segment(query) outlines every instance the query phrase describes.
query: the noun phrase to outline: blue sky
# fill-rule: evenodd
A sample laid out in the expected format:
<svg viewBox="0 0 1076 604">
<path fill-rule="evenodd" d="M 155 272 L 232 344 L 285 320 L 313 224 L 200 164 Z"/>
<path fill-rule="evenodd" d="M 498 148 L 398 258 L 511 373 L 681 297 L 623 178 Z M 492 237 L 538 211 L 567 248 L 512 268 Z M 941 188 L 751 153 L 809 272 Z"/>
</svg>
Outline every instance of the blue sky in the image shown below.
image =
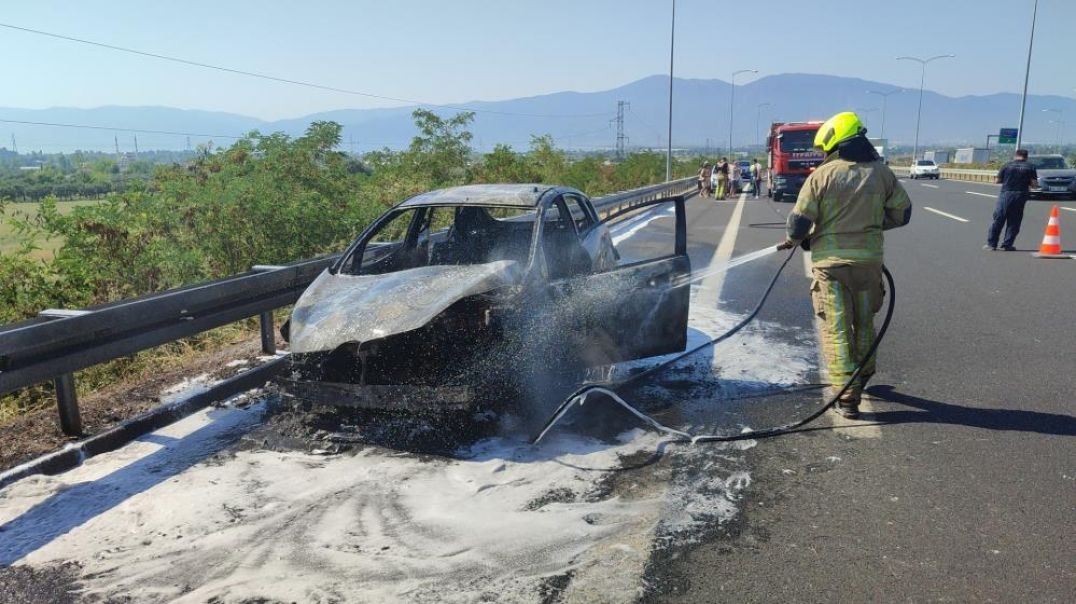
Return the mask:
<svg viewBox="0 0 1076 604">
<path fill-rule="evenodd" d="M 669 0 L 371 0 L 287 2 L 186 0 L 182 2 L 36 0 L 4 3 L 1 22 L 242 69 L 434 103 L 503 99 L 566 90 L 603 90 L 668 70 Z M 895 56 L 955 53 L 957 58 L 931 64 L 926 87 L 952 96 L 1021 90 L 1032 0 L 768 1 L 678 0 L 677 5 L 677 76 L 727 79 L 733 69 L 754 68 L 762 75 L 797 72 L 859 77 L 917 88 L 919 67 Z M 293 117 L 330 109 L 389 106 L 393 103 L 251 79 L 0 29 L 5 84 L 0 106 L 35 108 L 58 106 L 155 105 L 227 111 L 269 119 Z M 1030 93 L 1076 96 L 1076 0 L 1040 0 Z"/>
</svg>

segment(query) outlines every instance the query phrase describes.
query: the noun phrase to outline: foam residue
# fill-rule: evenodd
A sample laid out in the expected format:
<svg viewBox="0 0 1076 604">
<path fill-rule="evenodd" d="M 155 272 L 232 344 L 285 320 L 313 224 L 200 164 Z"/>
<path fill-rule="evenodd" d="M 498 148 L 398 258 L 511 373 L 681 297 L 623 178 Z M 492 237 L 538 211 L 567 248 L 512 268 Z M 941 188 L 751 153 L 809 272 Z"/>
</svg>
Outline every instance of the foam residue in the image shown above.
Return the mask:
<svg viewBox="0 0 1076 604">
<path fill-rule="evenodd" d="M 125 480 L 147 487 L 26 555 L 20 562 L 37 564 L 53 560 L 77 560 L 83 566 L 86 593 L 107 597 L 127 596 L 137 601 L 236 601 L 263 597 L 299 601 L 468 601 L 491 596 L 501 601 L 536 601 L 539 584 L 548 576 L 564 573 L 582 563 L 587 550 L 612 537 L 638 517 L 654 517 L 655 500 L 626 501 L 597 489 L 597 473 L 577 468 L 617 466 L 620 456 L 655 446 L 655 436 L 633 431 L 612 444 L 564 434 L 539 447 L 504 438 L 487 439 L 463 451 L 460 459 L 429 459 L 370 448 L 353 457 L 318 458 L 298 453 L 243 452 L 224 463 L 200 464 L 160 482 L 136 474 L 143 469 L 129 459 L 147 454 L 146 443 L 134 443 L 135 450 L 94 459 L 89 470 L 99 482 L 111 464 L 115 472 L 136 470 Z M 53 514 L 62 519 L 66 506 L 93 505 L 93 497 L 110 498 L 114 492 L 85 482 L 85 471 L 77 469 L 60 477 L 25 480 L 4 491 L 5 510 L 11 502 L 52 499 Z M 61 494 L 75 484 L 83 491 L 78 502 Z M 174 463 L 185 454 L 183 445 L 177 445 L 171 456 Z M 224 414 L 250 413 L 231 409 Z"/>
<path fill-rule="evenodd" d="M 193 377 L 185 378 L 179 382 L 161 390 L 160 395 L 161 402 L 167 403 L 186 398 L 206 391 L 220 380 L 215 380 L 207 373 L 203 373 Z"/>
</svg>

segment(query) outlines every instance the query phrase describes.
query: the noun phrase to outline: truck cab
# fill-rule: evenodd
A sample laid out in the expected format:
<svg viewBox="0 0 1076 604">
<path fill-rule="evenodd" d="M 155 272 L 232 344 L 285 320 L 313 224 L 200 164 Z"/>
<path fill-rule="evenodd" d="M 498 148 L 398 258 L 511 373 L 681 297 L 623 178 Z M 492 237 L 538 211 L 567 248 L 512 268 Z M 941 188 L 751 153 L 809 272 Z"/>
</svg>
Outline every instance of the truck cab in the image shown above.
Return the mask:
<svg viewBox="0 0 1076 604">
<path fill-rule="evenodd" d="M 814 138 L 822 122 L 818 121 L 808 122 L 772 123 L 767 140 L 767 150 L 769 154 L 770 181 L 768 195 L 776 201 L 782 201 L 786 196 L 794 201 L 807 177 L 824 159 L 825 155 L 814 148 Z"/>
</svg>

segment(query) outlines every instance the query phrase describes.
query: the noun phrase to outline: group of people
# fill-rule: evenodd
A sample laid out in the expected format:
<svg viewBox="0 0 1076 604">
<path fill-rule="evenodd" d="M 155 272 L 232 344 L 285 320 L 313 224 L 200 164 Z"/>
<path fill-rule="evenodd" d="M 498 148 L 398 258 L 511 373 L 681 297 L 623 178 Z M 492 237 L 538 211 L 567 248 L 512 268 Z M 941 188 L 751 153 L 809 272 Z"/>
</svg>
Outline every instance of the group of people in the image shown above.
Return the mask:
<svg viewBox="0 0 1076 604">
<path fill-rule="evenodd" d="M 732 196 L 739 193 L 739 184 L 743 176 L 743 170 L 738 162 L 730 162 L 723 156 L 720 161 L 714 164 L 706 162 L 701 165 L 698 174 L 698 192 L 700 196 L 727 199 Z M 764 170 L 757 157 L 749 167 L 749 174 L 754 198 L 759 198 Z"/>
</svg>

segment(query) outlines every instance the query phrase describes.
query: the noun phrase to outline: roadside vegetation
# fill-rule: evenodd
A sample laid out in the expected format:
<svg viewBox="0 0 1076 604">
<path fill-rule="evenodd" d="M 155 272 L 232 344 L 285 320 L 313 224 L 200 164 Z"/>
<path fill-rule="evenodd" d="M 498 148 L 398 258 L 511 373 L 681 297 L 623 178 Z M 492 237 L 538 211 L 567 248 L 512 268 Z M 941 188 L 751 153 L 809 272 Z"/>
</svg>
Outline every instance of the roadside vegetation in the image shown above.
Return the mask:
<svg viewBox="0 0 1076 604">
<path fill-rule="evenodd" d="M 332 122 L 313 122 L 302 137 L 254 132 L 227 148 L 196 154 L 188 160 L 140 168 L 145 178 L 125 178 L 122 191 L 112 190 L 95 202 L 65 202 L 50 194 L 33 203 L 16 203 L 13 195 L 0 202 L 0 324 L 32 317 L 43 308 L 79 308 L 244 272 L 255 264 L 279 264 L 339 251 L 379 214 L 410 195 L 437 188 L 470 183 L 515 182 L 559 183 L 573 186 L 595 196 L 661 182 L 665 175 L 665 155 L 651 152 L 635 153 L 616 163 L 598 155 L 573 160 L 547 136 L 533 137 L 529 150 L 517 150 L 503 144 L 487 154 L 476 155 L 470 147 L 472 114 L 462 113 L 446 118 L 421 109 L 413 113 L 418 133 L 407 150 L 383 150 L 355 158 L 337 150 L 342 127 Z M 81 372 L 78 377 L 80 389 L 89 390 L 112 380 L 148 370 L 172 358 L 239 337 L 234 326 Z M 0 420 L 52 402 L 47 385 L 0 399 Z M 678 160 L 673 167 L 676 178 L 696 173 L 698 158 Z M 254 322 L 237 327 L 252 337 L 256 330 Z M 114 174 L 104 162 L 93 169 L 101 175 Z"/>
</svg>

